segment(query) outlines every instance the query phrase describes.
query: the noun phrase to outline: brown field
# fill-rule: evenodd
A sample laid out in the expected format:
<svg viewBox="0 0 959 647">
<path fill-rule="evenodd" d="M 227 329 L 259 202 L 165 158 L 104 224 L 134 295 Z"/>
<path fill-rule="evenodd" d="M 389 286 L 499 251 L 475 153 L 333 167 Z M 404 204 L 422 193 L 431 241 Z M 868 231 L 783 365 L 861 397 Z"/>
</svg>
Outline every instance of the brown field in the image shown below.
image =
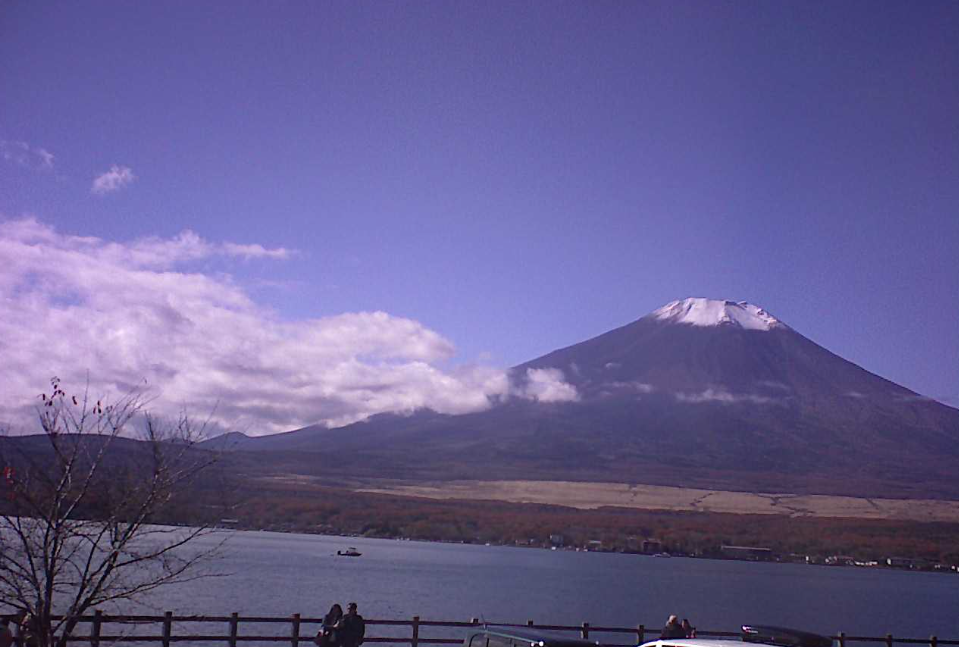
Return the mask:
<svg viewBox="0 0 959 647">
<path fill-rule="evenodd" d="M 802 495 L 775 493 L 749 493 L 661 486 L 553 481 L 455 481 L 441 483 L 417 485 L 393 484 L 357 488 L 353 491 L 435 499 L 482 500 L 559 505 L 586 510 L 609 506 L 650 510 L 691 511 L 724 513 L 780 515 L 794 517 L 827 517 L 930 522 L 959 522 L 959 501 L 882 499 L 819 495 Z"/>
</svg>

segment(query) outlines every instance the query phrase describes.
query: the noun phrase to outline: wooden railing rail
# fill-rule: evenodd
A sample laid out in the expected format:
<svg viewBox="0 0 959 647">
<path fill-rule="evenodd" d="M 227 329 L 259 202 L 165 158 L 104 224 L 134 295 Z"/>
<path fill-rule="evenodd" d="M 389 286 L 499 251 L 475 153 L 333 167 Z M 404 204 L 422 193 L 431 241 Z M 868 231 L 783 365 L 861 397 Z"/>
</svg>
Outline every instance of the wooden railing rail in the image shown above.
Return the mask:
<svg viewBox="0 0 959 647">
<path fill-rule="evenodd" d="M 159 615 L 111 615 L 97 611 L 91 615 L 82 616 L 75 632 L 68 640 L 75 643 L 89 643 L 91 647 L 104 647 L 111 643 L 159 643 L 164 647 L 169 647 L 174 643 L 219 643 L 227 647 L 253 643 L 285 643 L 295 647 L 311 646 L 314 635 L 322 624 L 322 618 L 293 614 L 289 616 L 241 616 L 238 612 L 227 615 L 191 615 L 177 616 L 170 612 Z M 476 617 L 468 621 L 425 620 L 415 616 L 411 620 L 395 619 L 368 619 L 366 643 L 419 646 L 424 645 L 462 645 L 462 635 L 423 635 L 423 630 L 436 629 L 463 629 L 483 626 L 513 628 L 531 628 L 554 632 L 566 632 L 608 647 L 632 647 L 642 642 L 658 638 L 659 629 L 648 629 L 642 624 L 631 627 L 592 625 L 587 622 L 576 625 L 535 624 L 532 619 L 522 623 L 481 623 Z M 925 638 L 901 638 L 887 634 L 883 636 L 854 636 L 840 632 L 831 637 L 841 647 L 848 647 L 848 643 L 879 643 L 881 647 L 894 647 L 898 645 L 927 645 L 931 647 L 959 646 L 959 640 L 940 639 L 936 635 Z M 376 636 L 376 627 L 391 628 L 409 627 L 409 634 L 402 636 Z M 207 626 L 194 633 L 185 631 L 185 624 L 220 624 L 224 634 L 210 633 Z M 255 635 L 256 625 L 287 625 L 285 635 L 270 635 L 264 627 L 259 628 L 267 635 Z M 739 632 L 697 630 L 697 637 L 738 638 Z M 628 642 L 612 642 L 617 634 L 629 634 Z M 145 624 L 154 627 L 147 633 L 135 633 L 139 629 L 146 629 Z M 132 631 L 123 632 L 120 627 L 126 627 Z"/>
</svg>

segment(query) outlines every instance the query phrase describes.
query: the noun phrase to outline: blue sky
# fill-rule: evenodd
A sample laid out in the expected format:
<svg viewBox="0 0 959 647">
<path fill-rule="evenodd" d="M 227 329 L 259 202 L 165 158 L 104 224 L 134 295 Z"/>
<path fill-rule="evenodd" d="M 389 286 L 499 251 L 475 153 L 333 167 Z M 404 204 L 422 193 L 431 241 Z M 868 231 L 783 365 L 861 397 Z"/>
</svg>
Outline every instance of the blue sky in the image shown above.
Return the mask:
<svg viewBox="0 0 959 647">
<path fill-rule="evenodd" d="M 317 396 L 301 383 L 323 383 L 321 402 L 287 418 L 272 405 L 291 386 L 284 380 L 232 414 L 250 430 L 274 430 L 312 420 L 341 421 L 376 411 L 427 405 L 458 412 L 503 387 L 495 371 L 625 324 L 676 298 L 699 296 L 751 301 L 841 356 L 919 392 L 959 406 L 959 8 L 956 2 L 439 2 L 176 2 L 4 3 L 0 13 L 0 223 L 6 223 L 5 298 L 8 366 L 33 367 L 5 378 L 27 393 L 44 370 L 68 375 L 121 370 L 165 389 L 156 356 L 187 344 L 160 324 L 109 350 L 93 348 L 104 335 L 124 335 L 162 300 L 194 322 L 220 320 L 219 336 L 271 327 L 261 341 L 288 354 L 257 370 L 294 375 L 305 400 Z M 211 356 L 168 396 L 189 405 L 197 383 L 210 381 L 216 352 L 235 354 L 239 340 L 211 348 L 210 330 L 196 324 L 189 338 Z M 52 320 L 72 306 L 87 308 L 65 317 L 59 333 L 83 339 L 71 352 L 46 352 L 28 315 Z M 203 298 L 189 291 L 204 281 L 236 299 L 249 327 L 202 312 Z M 345 383 L 295 366 L 319 327 L 331 346 L 310 360 L 360 371 Z M 71 287 L 40 286 L 24 250 L 55 259 Z M 136 289 L 115 308 L 88 295 L 126 272 Z M 101 270 L 81 281 L 73 263 Z M 215 398 L 241 397 L 224 387 Z"/>
</svg>

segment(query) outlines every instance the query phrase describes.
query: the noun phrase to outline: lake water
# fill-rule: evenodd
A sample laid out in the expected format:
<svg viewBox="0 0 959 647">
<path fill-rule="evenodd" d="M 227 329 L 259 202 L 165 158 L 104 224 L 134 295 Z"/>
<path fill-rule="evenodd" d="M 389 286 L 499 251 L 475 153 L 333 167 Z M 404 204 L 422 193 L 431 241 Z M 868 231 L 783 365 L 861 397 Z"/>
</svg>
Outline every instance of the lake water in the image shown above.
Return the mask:
<svg viewBox="0 0 959 647">
<path fill-rule="evenodd" d="M 660 627 L 671 612 L 688 618 L 700 629 L 737 631 L 741 623 L 782 625 L 830 634 L 843 630 L 848 634 L 959 638 L 959 575 L 886 570 L 623 555 L 258 532 L 234 532 L 216 569 L 227 576 L 200 580 L 154 595 L 152 607 L 187 614 L 291 615 L 320 616 L 335 602 L 357 601 L 364 617 L 380 619 L 468 620 L 474 616 L 492 622 L 580 624 Z M 372 627 L 370 635 L 407 635 L 409 629 Z M 356 546 L 364 555 L 358 558 L 336 557 L 336 550 Z"/>
</svg>

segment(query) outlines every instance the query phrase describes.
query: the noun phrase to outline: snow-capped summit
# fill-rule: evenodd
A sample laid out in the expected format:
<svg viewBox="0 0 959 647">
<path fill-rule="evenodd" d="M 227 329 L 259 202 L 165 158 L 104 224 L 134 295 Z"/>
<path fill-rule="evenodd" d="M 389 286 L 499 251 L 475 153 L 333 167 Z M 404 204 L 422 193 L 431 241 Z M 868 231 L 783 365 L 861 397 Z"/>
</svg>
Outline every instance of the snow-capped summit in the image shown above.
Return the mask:
<svg viewBox="0 0 959 647">
<path fill-rule="evenodd" d="M 701 298 L 688 298 L 683 300 L 674 301 L 654 311 L 650 316 L 656 319 L 669 322 L 704 327 L 731 325 L 745 329 L 766 331 L 784 324 L 759 307 L 743 301 L 739 302 Z"/>
</svg>

